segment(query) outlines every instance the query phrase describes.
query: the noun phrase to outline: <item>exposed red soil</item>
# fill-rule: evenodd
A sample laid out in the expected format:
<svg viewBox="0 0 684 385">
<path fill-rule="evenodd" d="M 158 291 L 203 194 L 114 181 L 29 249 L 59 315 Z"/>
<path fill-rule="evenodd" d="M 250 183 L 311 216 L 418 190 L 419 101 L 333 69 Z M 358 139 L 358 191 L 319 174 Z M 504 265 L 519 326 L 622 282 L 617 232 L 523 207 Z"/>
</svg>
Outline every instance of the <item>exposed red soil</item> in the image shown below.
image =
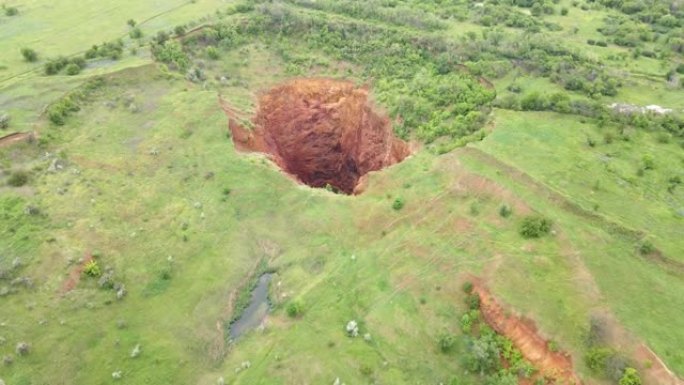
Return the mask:
<svg viewBox="0 0 684 385">
<path fill-rule="evenodd" d="M 480 309 L 485 322 L 498 333 L 510 339 L 526 360 L 539 370 L 540 375 L 559 384 L 583 384 L 573 369 L 572 358 L 566 353 L 550 351 L 547 339 L 542 337 L 533 321 L 524 317 L 508 313 L 482 284 L 475 284 L 474 291 L 480 298 Z"/>
<path fill-rule="evenodd" d="M 296 79 L 275 87 L 260 97 L 258 110 L 253 119 L 254 129 L 250 131 L 239 124 L 235 111 L 223 106 L 229 118 L 229 125 L 236 148 L 245 151 L 256 151 L 269 154 L 281 168 L 302 182 L 313 187 L 325 187 L 329 185 L 347 194 L 359 192 L 356 188 L 362 176 L 369 172 L 381 169 L 401 161 L 410 154 L 409 146 L 394 136 L 389 118 L 375 111 L 368 99 L 368 87 L 358 87 L 351 82 L 316 78 L 312 79 Z"/>
<path fill-rule="evenodd" d="M 19 142 L 24 141 L 28 141 L 36 138 L 36 134 L 33 132 L 18 132 L 0 137 L 0 147 L 4 147 Z"/>
<path fill-rule="evenodd" d="M 61 293 L 65 294 L 74 289 L 77 285 L 80 280 L 83 271 L 87 263 L 89 263 L 94 257 L 88 252 L 84 257 L 82 262 L 77 266 L 71 270 L 67 279 L 63 284 L 61 289 Z"/>
</svg>

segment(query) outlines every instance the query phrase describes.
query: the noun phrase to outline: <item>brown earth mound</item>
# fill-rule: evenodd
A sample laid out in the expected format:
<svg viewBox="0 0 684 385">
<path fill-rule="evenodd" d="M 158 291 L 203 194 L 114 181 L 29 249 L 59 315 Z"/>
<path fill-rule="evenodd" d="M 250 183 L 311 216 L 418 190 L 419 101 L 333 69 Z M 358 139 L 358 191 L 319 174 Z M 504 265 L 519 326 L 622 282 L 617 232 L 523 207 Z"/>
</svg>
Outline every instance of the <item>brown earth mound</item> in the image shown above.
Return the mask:
<svg viewBox="0 0 684 385">
<path fill-rule="evenodd" d="M 229 107 L 223 106 L 230 118 L 229 124 L 236 147 L 241 150 L 269 153 L 280 167 L 307 185 L 314 187 L 325 187 L 329 185 L 347 194 L 354 193 L 361 177 L 371 171 L 378 170 L 401 161 L 410 153 L 408 145 L 394 136 L 389 118 L 376 112 L 368 99 L 368 88 L 357 87 L 351 82 L 326 79 L 297 79 L 275 87 L 260 97 L 258 110 L 253 120 L 254 128 L 251 132 L 240 125 Z"/>
<path fill-rule="evenodd" d="M 554 383 L 579 385 L 583 384 L 573 370 L 572 358 L 567 354 L 561 352 L 553 351 L 549 348 L 548 341 L 541 336 L 532 320 L 508 313 L 497 301 L 481 284 L 477 284 L 474 289 L 475 293 L 480 297 L 480 309 L 485 322 L 497 332 L 511 340 L 514 345 L 533 366 L 538 369 L 541 375 L 548 379 L 552 379 Z"/>
</svg>

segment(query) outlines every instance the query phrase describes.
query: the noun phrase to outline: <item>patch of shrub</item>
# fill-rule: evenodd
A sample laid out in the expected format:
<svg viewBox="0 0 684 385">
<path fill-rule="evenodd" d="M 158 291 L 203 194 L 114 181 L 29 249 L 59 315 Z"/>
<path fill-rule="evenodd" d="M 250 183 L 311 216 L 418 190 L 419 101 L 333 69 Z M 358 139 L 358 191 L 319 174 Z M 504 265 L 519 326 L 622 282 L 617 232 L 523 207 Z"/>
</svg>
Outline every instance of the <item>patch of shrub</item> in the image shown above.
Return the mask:
<svg viewBox="0 0 684 385">
<path fill-rule="evenodd" d="M 179 37 L 184 35 L 185 34 L 187 29 L 186 26 L 182 25 L 181 25 L 174 27 L 174 31 L 175 35 Z"/>
<path fill-rule="evenodd" d="M 468 281 L 467 281 L 463 284 L 462 289 L 466 294 L 471 294 L 473 290 L 474 287 L 472 282 Z"/>
<path fill-rule="evenodd" d="M 451 352 L 454 348 L 456 343 L 456 339 L 454 335 L 448 333 L 444 333 L 439 339 L 438 344 L 441 352 L 446 354 Z"/>
<path fill-rule="evenodd" d="M 219 58 L 219 54 L 217 49 L 216 48 L 212 46 L 208 46 L 206 49 L 206 53 L 209 58 L 213 60 L 217 60 Z"/>
<path fill-rule="evenodd" d="M 645 240 L 640 243 L 638 247 L 639 251 L 640 254 L 644 255 L 648 255 L 656 251 L 656 249 L 654 245 L 651 241 L 647 240 Z"/>
<path fill-rule="evenodd" d="M 6 130 L 5 129 L 9 128 L 11 118 L 9 114 L 5 113 L 0 113 L 0 129 Z"/>
<path fill-rule="evenodd" d="M 651 170 L 655 169 L 655 161 L 652 155 L 648 154 L 647 154 L 642 157 L 642 161 L 643 169 L 646 170 Z"/>
<path fill-rule="evenodd" d="M 509 205 L 505 204 L 501 206 L 499 210 L 499 215 L 504 218 L 509 218 L 512 213 L 512 209 Z"/>
<path fill-rule="evenodd" d="M 94 45 L 86 51 L 85 56 L 86 59 L 104 58 L 108 58 L 114 60 L 120 59 L 123 54 L 124 42 L 120 39 L 115 41 L 102 43 L 101 45 Z"/>
<path fill-rule="evenodd" d="M 17 7 L 3 5 L 2 7 L 6 16 L 10 17 L 15 16 L 19 14 L 19 11 Z"/>
<path fill-rule="evenodd" d="M 36 62 L 38 59 L 38 55 L 36 51 L 30 48 L 21 48 L 21 50 L 20 51 L 23 57 L 26 62 Z"/>
<path fill-rule="evenodd" d="M 166 41 L 163 43 L 153 43 L 151 48 L 153 56 L 159 61 L 175 66 L 178 70 L 187 70 L 190 64 L 190 60 L 187 54 L 183 51 L 182 47 L 178 42 L 172 41 Z"/>
<path fill-rule="evenodd" d="M 81 67 L 74 63 L 69 63 L 71 64 L 67 65 L 65 71 L 67 75 L 72 76 L 79 74 L 81 71 Z"/>
<path fill-rule="evenodd" d="M 7 184 L 13 187 L 19 187 L 24 186 L 27 182 L 28 184 L 29 177 L 28 173 L 24 171 L 17 171 L 13 173 L 12 173 L 8 179 Z"/>
<path fill-rule="evenodd" d="M 469 294 L 466 298 L 466 303 L 469 309 L 474 310 L 476 310 L 480 308 L 480 298 L 478 294 Z"/>
<path fill-rule="evenodd" d="M 138 24 L 137 23 L 134 19 L 130 19 L 127 21 L 127 25 L 129 25 L 130 27 L 134 27 Z"/>
<path fill-rule="evenodd" d="M 549 233 L 551 229 L 552 225 L 552 221 L 550 219 L 537 215 L 529 216 L 524 218 L 521 225 L 520 230 L 520 234 L 525 238 L 539 238 Z"/>
<path fill-rule="evenodd" d="M 287 305 L 286 310 L 287 315 L 292 318 L 297 318 L 301 316 L 303 312 L 303 304 L 301 301 L 297 300 L 293 300 Z"/>
<path fill-rule="evenodd" d="M 628 368 L 625 368 L 623 376 L 621 377 L 619 381 L 619 385 L 641 385 L 641 378 L 640 378 L 636 369 L 630 367 L 626 367 Z"/>
<path fill-rule="evenodd" d="M 612 349 L 604 347 L 592 347 L 586 352 L 585 357 L 585 362 L 587 366 L 595 373 L 600 373 L 602 374 L 605 370 L 608 359 L 610 357 L 615 353 Z"/>
<path fill-rule="evenodd" d="M 393 201 L 392 208 L 397 211 L 402 209 L 404 207 L 405 203 L 404 199 L 402 198 L 397 198 Z"/>
<path fill-rule="evenodd" d="M 143 37 L 143 33 L 141 29 L 138 27 L 134 27 L 129 33 L 130 38 L 135 39 L 139 39 Z"/>
<path fill-rule="evenodd" d="M 83 272 L 86 275 L 92 277 L 99 277 L 102 273 L 99 265 L 96 260 L 91 259 L 84 267 Z"/>
</svg>

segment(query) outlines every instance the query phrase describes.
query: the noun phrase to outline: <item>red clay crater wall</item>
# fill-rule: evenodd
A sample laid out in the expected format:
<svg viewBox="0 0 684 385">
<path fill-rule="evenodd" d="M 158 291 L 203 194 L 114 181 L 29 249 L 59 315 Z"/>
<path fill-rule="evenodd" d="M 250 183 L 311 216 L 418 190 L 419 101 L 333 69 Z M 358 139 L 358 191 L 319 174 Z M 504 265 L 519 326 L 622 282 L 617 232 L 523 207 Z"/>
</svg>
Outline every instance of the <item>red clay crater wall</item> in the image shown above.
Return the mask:
<svg viewBox="0 0 684 385">
<path fill-rule="evenodd" d="M 325 187 L 329 185 L 347 194 L 352 194 L 364 174 L 398 163 L 410 154 L 408 145 L 394 136 L 389 118 L 375 111 L 368 99 L 368 88 L 355 86 L 352 82 L 327 79 L 296 79 L 275 87 L 260 97 L 258 111 L 253 119 L 254 129 L 250 132 L 242 127 L 232 118 L 229 125 L 236 147 L 241 150 L 258 151 L 270 154 L 278 165 L 304 183 L 313 187 Z"/>
</svg>

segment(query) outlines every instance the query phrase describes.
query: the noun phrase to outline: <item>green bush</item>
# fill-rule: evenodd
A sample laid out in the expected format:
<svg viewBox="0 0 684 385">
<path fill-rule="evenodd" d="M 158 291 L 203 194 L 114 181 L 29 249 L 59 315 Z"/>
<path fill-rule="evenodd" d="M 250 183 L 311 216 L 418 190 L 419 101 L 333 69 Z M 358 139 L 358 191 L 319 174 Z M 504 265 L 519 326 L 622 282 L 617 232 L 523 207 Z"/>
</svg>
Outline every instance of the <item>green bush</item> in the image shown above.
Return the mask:
<svg viewBox="0 0 684 385">
<path fill-rule="evenodd" d="M 174 31 L 175 35 L 179 37 L 184 35 L 186 31 L 186 26 L 182 25 L 181 25 L 174 27 Z"/>
<path fill-rule="evenodd" d="M 520 230 L 520 234 L 525 238 L 539 238 L 549 233 L 551 229 L 552 225 L 552 221 L 542 216 L 535 215 L 533 216 L 529 216 L 524 218 L 522 222 Z"/>
<path fill-rule="evenodd" d="M 7 184 L 13 187 L 19 187 L 24 186 L 27 182 L 28 184 L 29 176 L 25 171 L 17 171 L 13 173 L 12 173 L 8 179 Z"/>
<path fill-rule="evenodd" d="M 9 128 L 11 119 L 10 115 L 6 113 L 0 113 L 0 129 L 4 130 L 8 128 Z"/>
<path fill-rule="evenodd" d="M 301 316 L 303 312 L 303 305 L 301 301 L 297 300 L 293 300 L 287 305 L 286 310 L 287 315 L 292 318 L 296 318 Z"/>
<path fill-rule="evenodd" d="M 504 218 L 509 218 L 512 213 L 512 208 L 509 206 L 505 204 L 501 206 L 499 210 L 499 215 Z"/>
<path fill-rule="evenodd" d="M 643 240 L 639 245 L 638 250 L 639 248 L 639 253 L 643 255 L 648 255 L 656 251 L 656 247 L 655 246 L 652 242 L 648 240 Z"/>
<path fill-rule="evenodd" d="M 36 51 L 30 48 L 21 48 L 21 50 L 20 51 L 25 61 L 30 62 L 35 62 L 38 60 L 38 56 Z"/>
<path fill-rule="evenodd" d="M 134 19 L 130 19 L 127 21 L 127 25 L 129 25 L 130 27 L 134 27 L 138 24 L 137 23 Z"/>
<path fill-rule="evenodd" d="M 102 273 L 98 263 L 93 259 L 92 259 L 84 265 L 83 273 L 86 275 L 92 277 L 99 277 Z"/>
<path fill-rule="evenodd" d="M 8 7 L 4 5 L 3 6 L 3 10 L 4 8 L 5 15 L 9 17 L 18 15 L 19 11 L 17 7 Z"/>
<path fill-rule="evenodd" d="M 67 75 L 72 76 L 79 74 L 81 71 L 81 67 L 75 63 L 71 63 L 67 65 L 65 71 Z"/>
<path fill-rule="evenodd" d="M 592 347 L 586 352 L 585 357 L 585 362 L 587 366 L 595 373 L 599 373 L 603 374 L 605 371 L 608 358 L 615 354 L 612 349 L 604 347 Z"/>
<path fill-rule="evenodd" d="M 478 294 L 469 294 L 466 298 L 466 303 L 470 310 L 476 310 L 480 308 L 480 298 Z"/>
<path fill-rule="evenodd" d="M 209 58 L 213 60 L 217 60 L 219 58 L 219 54 L 217 49 L 216 48 L 212 46 L 208 46 L 206 49 L 206 53 Z"/>
<path fill-rule="evenodd" d="M 624 371 L 624 373 L 622 377 L 619 381 L 619 385 L 641 385 L 641 380 L 635 368 L 627 367 Z"/>
<path fill-rule="evenodd" d="M 129 36 L 133 39 L 139 39 L 143 37 L 143 33 L 141 29 L 139 27 L 135 27 L 129 32 Z"/>
<path fill-rule="evenodd" d="M 396 198 L 393 203 L 392 206 L 393 209 L 397 211 L 402 209 L 404 207 L 405 203 L 403 198 Z"/>
<path fill-rule="evenodd" d="M 465 294 L 471 294 L 473 290 L 474 286 L 472 282 L 468 281 L 467 281 L 463 284 L 462 288 Z"/>
<path fill-rule="evenodd" d="M 441 352 L 446 354 L 451 352 L 455 346 L 456 342 L 456 339 L 454 335 L 446 333 L 441 336 L 440 337 L 438 343 Z"/>
</svg>

